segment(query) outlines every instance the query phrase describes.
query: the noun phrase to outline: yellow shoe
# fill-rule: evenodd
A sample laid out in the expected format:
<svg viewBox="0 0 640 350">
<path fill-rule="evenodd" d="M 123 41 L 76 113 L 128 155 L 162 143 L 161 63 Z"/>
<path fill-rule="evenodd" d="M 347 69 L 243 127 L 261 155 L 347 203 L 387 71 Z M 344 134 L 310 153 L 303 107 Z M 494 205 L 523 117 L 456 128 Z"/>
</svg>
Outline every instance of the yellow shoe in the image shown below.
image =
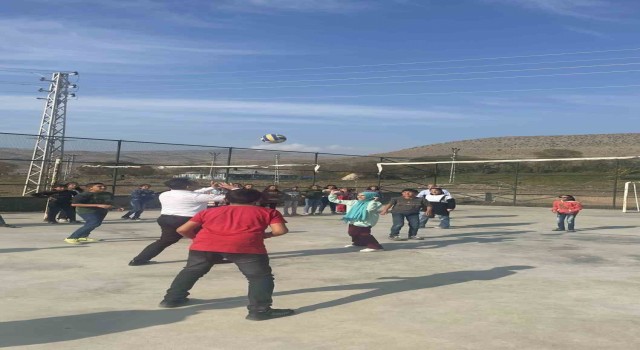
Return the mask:
<svg viewBox="0 0 640 350">
<path fill-rule="evenodd" d="M 81 244 L 81 242 L 77 239 L 66 238 L 65 240 L 64 238 L 64 242 L 71 244 Z"/>
<path fill-rule="evenodd" d="M 84 242 L 89 243 L 101 241 L 99 239 L 95 239 L 86 237 L 77 239 L 79 242 Z"/>
</svg>

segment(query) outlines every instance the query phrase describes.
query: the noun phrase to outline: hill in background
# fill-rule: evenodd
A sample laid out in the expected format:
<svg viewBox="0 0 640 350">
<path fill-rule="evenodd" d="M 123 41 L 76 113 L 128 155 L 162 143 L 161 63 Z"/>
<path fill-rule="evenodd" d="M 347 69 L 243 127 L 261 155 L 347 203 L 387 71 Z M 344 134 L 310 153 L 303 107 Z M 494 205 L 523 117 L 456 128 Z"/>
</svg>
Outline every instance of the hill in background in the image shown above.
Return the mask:
<svg viewBox="0 0 640 350">
<path fill-rule="evenodd" d="M 460 158 L 499 159 L 538 158 L 536 153 L 548 149 L 563 149 L 581 152 L 583 157 L 640 156 L 640 133 L 625 133 L 621 134 L 602 134 L 580 135 L 550 136 L 527 136 L 497 137 L 440 143 L 410 148 L 375 155 L 385 157 L 420 158 L 437 158 L 450 157 L 452 153 L 452 148 L 460 148 L 458 154 Z"/>
</svg>

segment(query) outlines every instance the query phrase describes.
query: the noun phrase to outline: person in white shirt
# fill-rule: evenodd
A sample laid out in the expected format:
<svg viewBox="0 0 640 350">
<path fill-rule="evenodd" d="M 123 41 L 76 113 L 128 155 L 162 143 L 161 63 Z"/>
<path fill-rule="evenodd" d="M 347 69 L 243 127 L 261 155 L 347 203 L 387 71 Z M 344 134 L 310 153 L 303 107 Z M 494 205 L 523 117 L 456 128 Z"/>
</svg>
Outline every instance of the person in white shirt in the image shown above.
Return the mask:
<svg viewBox="0 0 640 350">
<path fill-rule="evenodd" d="M 416 197 L 421 198 L 425 198 L 429 195 L 431 195 L 431 189 L 434 188 L 439 188 L 436 184 L 428 184 L 426 189 L 419 192 Z M 420 210 L 419 217 L 419 228 L 426 228 L 426 225 L 429 219 L 429 217 L 425 215 L 425 212 L 421 211 Z M 450 192 L 445 189 L 441 188 L 439 189 L 441 189 L 444 195 L 451 196 Z"/>
<path fill-rule="evenodd" d="M 136 266 L 149 264 L 151 259 L 160 254 L 164 249 L 180 240 L 183 236 L 179 234 L 176 230 L 194 216 L 198 212 L 206 209 L 209 202 L 223 202 L 225 198 L 225 194 L 207 194 L 212 191 L 212 187 L 195 190 L 191 190 L 197 184 L 188 178 L 174 178 L 165 182 L 165 185 L 171 190 L 160 194 L 159 199 L 162 207 L 160 216 L 157 221 L 161 229 L 161 237 L 157 240 L 146 247 L 134 258 L 129 263 L 130 266 Z M 222 183 L 218 186 L 229 190 L 236 189 L 232 185 Z"/>
</svg>

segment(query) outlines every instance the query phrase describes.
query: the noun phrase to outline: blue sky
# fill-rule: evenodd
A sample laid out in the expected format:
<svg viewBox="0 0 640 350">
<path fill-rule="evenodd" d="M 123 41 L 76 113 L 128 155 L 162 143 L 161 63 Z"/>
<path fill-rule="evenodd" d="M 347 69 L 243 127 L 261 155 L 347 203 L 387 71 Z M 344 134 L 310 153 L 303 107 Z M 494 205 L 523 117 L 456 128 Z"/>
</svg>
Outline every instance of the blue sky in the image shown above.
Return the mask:
<svg viewBox="0 0 640 350">
<path fill-rule="evenodd" d="M 640 132 L 640 2 L 633 0 L 225 0 L 218 1 L 90 0 L 5 0 L 0 3 L 0 111 L 3 132 L 37 133 L 43 104 L 36 89 L 47 86 L 37 80 L 59 70 L 80 72 L 77 98 L 68 102 L 67 135 L 72 136 L 245 147 L 264 147 L 258 138 L 265 133 L 282 133 L 290 139 L 280 149 L 358 154 L 369 154 L 441 142 L 487 137 Z"/>
</svg>

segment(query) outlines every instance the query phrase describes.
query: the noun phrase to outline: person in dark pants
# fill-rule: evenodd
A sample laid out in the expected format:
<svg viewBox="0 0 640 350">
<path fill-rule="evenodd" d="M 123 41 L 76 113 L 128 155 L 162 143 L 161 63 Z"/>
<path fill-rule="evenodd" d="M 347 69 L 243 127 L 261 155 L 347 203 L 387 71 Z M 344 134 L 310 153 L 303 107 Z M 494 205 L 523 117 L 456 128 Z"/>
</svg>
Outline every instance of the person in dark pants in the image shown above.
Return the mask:
<svg viewBox="0 0 640 350">
<path fill-rule="evenodd" d="M 247 279 L 249 283 L 248 297 L 249 301 L 247 319 L 259 321 L 292 315 L 295 310 L 287 309 L 271 309 L 274 286 L 274 279 L 263 239 L 287 234 L 288 230 L 283 217 L 277 210 L 256 206 L 262 197 L 262 193 L 256 190 L 239 189 L 227 193 L 228 206 L 202 211 L 178 229 L 178 233 L 193 240 L 189 253 L 187 264 L 175 278 L 159 306 L 164 307 L 178 307 L 188 302 L 189 291 L 200 278 L 210 271 L 213 266 L 226 260 L 235 264 Z M 272 232 L 264 232 L 269 227 Z"/>
<path fill-rule="evenodd" d="M 378 211 L 383 205 L 377 200 L 376 193 L 370 192 L 362 192 L 357 195 L 357 200 L 342 200 L 338 199 L 339 190 L 335 190 L 330 193 L 328 198 L 331 202 L 346 205 L 346 213 L 342 219 L 348 225 L 348 234 L 351 238 L 352 243 L 344 247 L 365 247 L 359 252 L 381 252 L 383 248 L 371 233 L 372 226 L 375 226 L 379 219 L 379 215 Z"/>
<path fill-rule="evenodd" d="M 146 204 L 154 198 L 155 192 L 149 189 L 152 187 L 148 184 L 141 184 L 138 189 L 134 190 L 131 194 L 130 201 L 131 208 L 127 213 L 122 216 L 122 219 L 140 220 L 140 216 L 144 210 Z"/>
<path fill-rule="evenodd" d="M 52 191 L 45 191 L 32 194 L 32 196 L 43 198 L 49 198 L 47 205 L 47 222 L 51 224 L 58 224 L 56 217 L 61 211 L 65 213 L 65 217 L 68 218 L 70 223 L 76 223 L 76 213 L 72 206 L 72 200 L 76 193 L 66 189 L 64 184 L 56 184 L 52 186 Z"/>
<path fill-rule="evenodd" d="M 113 206 L 113 194 L 106 191 L 106 186 L 102 183 L 90 183 L 86 185 L 87 191 L 77 195 L 73 199 L 72 206 L 76 207 L 76 211 L 85 221 L 83 226 L 79 228 L 63 241 L 67 243 L 72 244 L 89 243 L 99 241 L 88 237 L 93 230 L 101 225 L 108 212 Z"/>
<path fill-rule="evenodd" d="M 329 206 L 331 214 L 336 214 L 336 208 L 337 204 L 329 201 L 328 197 L 330 193 L 336 190 L 337 190 L 337 186 L 333 185 L 327 185 L 323 190 L 323 196 L 322 196 L 320 205 L 318 209 L 318 214 L 322 214 L 324 210 L 327 206 Z"/>
<path fill-rule="evenodd" d="M 0 227 L 14 228 L 18 228 L 17 226 L 9 224 L 8 225 L 0 214 Z"/>
<path fill-rule="evenodd" d="M 69 182 L 64 185 L 66 190 L 68 190 L 72 192 L 74 197 L 80 193 L 84 192 L 77 182 Z M 59 212 L 56 222 L 57 221 L 63 220 L 68 222 L 71 221 L 67 216 L 66 212 L 62 211 Z M 75 207 L 71 206 L 71 210 L 73 213 L 73 217 L 75 221 L 76 215 L 76 211 Z"/>
<path fill-rule="evenodd" d="M 278 185 L 269 185 L 263 190 L 262 195 L 263 196 L 259 204 L 264 207 L 268 207 L 272 209 L 276 209 L 277 205 L 282 201 L 284 197 L 284 193 L 278 189 Z M 246 189 L 246 184 L 245 187 Z"/>
<path fill-rule="evenodd" d="M 409 227 L 408 239 L 413 240 L 421 240 L 422 238 L 417 236 L 419 228 L 419 218 L 420 212 L 426 212 L 430 203 L 423 198 L 416 198 L 418 191 L 411 189 L 404 189 L 401 193 L 401 197 L 393 198 L 390 201 L 382 210 L 379 214 L 385 215 L 391 210 L 393 223 L 390 230 L 389 239 L 394 240 L 403 240 L 400 237 L 400 231 L 404 224 L 405 218 L 408 223 Z"/>
<path fill-rule="evenodd" d="M 157 240 L 146 247 L 135 257 L 129 262 L 129 266 L 137 266 L 149 264 L 151 259 L 160 254 L 163 250 L 179 241 L 183 236 L 179 234 L 176 230 L 200 211 L 206 209 L 209 202 L 220 202 L 224 201 L 225 195 L 218 195 L 206 194 L 212 188 L 205 188 L 197 190 L 191 190 L 198 184 L 187 178 L 175 178 L 165 182 L 165 185 L 171 190 L 160 194 L 159 198 L 161 205 L 161 214 L 157 221 L 161 230 L 161 237 Z M 233 185 L 222 184 L 218 184 L 221 188 L 230 189 L 234 189 Z"/>
</svg>

